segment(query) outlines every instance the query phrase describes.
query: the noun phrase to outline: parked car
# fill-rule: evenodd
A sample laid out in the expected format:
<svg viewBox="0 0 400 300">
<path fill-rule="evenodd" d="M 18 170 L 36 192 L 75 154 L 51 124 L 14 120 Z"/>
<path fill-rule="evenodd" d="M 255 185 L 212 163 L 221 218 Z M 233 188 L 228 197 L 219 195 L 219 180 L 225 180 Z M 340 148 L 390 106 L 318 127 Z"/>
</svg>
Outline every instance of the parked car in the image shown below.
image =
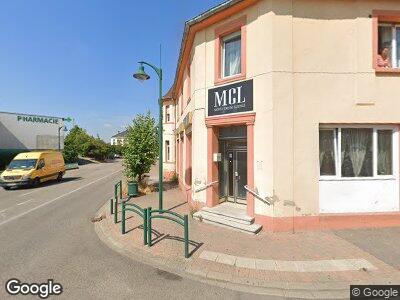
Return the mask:
<svg viewBox="0 0 400 300">
<path fill-rule="evenodd" d="M 12 187 L 29 186 L 37 187 L 40 183 L 51 180 L 56 180 L 60 181 L 65 173 L 65 165 L 63 157 L 61 153 L 56 151 L 45 151 L 41 152 L 28 152 L 19 154 L 10 162 L 5 171 L 0 174 L 0 186 L 7 190 Z"/>
</svg>

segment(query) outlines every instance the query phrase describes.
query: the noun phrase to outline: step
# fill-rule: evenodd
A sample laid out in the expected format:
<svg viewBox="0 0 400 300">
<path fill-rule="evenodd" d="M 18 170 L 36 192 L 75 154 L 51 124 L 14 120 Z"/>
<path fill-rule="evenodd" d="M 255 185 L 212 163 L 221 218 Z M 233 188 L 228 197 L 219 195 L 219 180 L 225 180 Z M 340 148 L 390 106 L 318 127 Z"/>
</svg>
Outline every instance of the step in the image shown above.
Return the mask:
<svg viewBox="0 0 400 300">
<path fill-rule="evenodd" d="M 234 222 L 246 225 L 250 225 L 254 223 L 254 218 L 249 218 L 251 219 L 245 218 L 247 219 L 241 219 L 225 215 L 219 214 L 203 209 L 201 210 L 203 218 L 204 217 L 213 217 L 213 216 L 225 221 L 226 221 Z"/>
<path fill-rule="evenodd" d="M 245 224 L 239 223 L 234 221 L 221 218 L 221 216 L 207 213 L 205 214 L 204 215 L 204 211 L 198 211 L 192 216 L 197 220 L 227 228 L 231 229 L 250 234 L 255 234 L 259 232 L 262 228 L 262 225 L 256 224 L 255 223 L 251 224 Z"/>
<path fill-rule="evenodd" d="M 238 206 L 237 204 L 233 204 L 228 202 L 225 202 L 213 207 L 205 207 L 201 210 L 204 211 L 214 214 L 226 217 L 245 224 L 251 224 L 254 222 L 254 218 L 250 216 L 248 216 L 246 210 L 245 206 Z"/>
</svg>

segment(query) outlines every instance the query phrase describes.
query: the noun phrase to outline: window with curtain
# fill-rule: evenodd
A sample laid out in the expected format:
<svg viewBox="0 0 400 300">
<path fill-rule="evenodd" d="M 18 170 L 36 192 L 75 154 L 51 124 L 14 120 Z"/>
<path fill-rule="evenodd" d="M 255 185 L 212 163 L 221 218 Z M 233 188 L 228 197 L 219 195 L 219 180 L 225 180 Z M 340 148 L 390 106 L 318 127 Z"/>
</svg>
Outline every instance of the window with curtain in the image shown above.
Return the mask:
<svg viewBox="0 0 400 300">
<path fill-rule="evenodd" d="M 340 178 L 374 177 L 394 175 L 393 166 L 393 160 L 394 150 L 393 137 L 394 129 L 370 128 L 339 128 L 320 128 L 319 133 L 319 150 L 320 176 L 332 176 Z"/>
<path fill-rule="evenodd" d="M 325 176 L 329 175 L 331 176 L 336 175 L 335 158 L 335 130 L 320 130 L 319 135 L 319 150 L 320 170 L 320 174 Z"/>
<path fill-rule="evenodd" d="M 400 27 L 395 24 L 384 23 L 380 23 L 378 27 L 378 55 L 382 54 L 383 49 L 387 48 L 389 53 L 388 52 L 388 57 L 390 62 L 390 66 L 394 68 L 400 68 Z"/>
<path fill-rule="evenodd" d="M 342 168 L 342 177 L 369 177 L 373 176 L 373 158 L 372 154 L 373 138 L 373 129 L 357 128 L 347 128 L 341 130 L 341 156 L 342 160 L 341 164 Z"/>
<path fill-rule="evenodd" d="M 378 146 L 377 167 L 377 171 L 378 175 L 393 175 L 392 164 L 393 155 L 392 148 L 392 130 L 378 130 L 377 133 L 378 139 L 377 137 Z"/>
<path fill-rule="evenodd" d="M 240 31 L 234 33 L 227 36 L 222 39 L 222 72 L 223 77 L 233 76 L 241 73 L 241 36 Z"/>
</svg>

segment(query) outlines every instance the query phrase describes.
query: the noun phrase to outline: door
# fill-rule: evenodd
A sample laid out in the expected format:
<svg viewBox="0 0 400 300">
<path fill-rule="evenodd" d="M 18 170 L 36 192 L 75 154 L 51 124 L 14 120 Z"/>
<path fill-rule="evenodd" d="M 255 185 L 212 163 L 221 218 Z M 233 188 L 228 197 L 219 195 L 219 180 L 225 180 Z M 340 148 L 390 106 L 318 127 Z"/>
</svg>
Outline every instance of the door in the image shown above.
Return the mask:
<svg viewBox="0 0 400 300">
<path fill-rule="evenodd" d="M 247 183 L 247 151 L 240 149 L 227 150 L 228 166 L 227 164 L 228 189 L 227 193 L 228 197 L 228 201 L 239 203 L 246 203 L 246 191 L 244 187 Z"/>
<path fill-rule="evenodd" d="M 243 150 L 238 150 L 236 151 L 235 152 L 235 174 L 234 172 L 235 178 L 235 196 L 236 202 L 246 203 L 246 191 L 244 187 L 247 183 L 247 151 Z"/>
</svg>

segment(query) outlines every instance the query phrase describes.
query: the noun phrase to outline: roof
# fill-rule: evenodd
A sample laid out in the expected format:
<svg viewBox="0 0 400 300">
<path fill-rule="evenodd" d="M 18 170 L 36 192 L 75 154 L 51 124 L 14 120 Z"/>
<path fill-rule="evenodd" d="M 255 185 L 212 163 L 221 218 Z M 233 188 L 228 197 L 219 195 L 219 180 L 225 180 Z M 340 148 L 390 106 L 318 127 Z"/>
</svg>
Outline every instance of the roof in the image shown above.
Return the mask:
<svg viewBox="0 0 400 300">
<path fill-rule="evenodd" d="M 183 73 L 181 69 L 182 64 L 184 64 L 186 59 L 187 59 L 191 50 L 186 47 L 188 43 L 189 44 L 193 42 L 194 38 L 194 32 L 200 30 L 218 22 L 222 19 L 234 14 L 243 9 L 257 2 L 259 0 L 228 0 L 218 5 L 213 7 L 206 11 L 185 22 L 185 24 L 177 66 L 175 74 L 175 79 L 173 85 L 173 95 L 175 95 L 175 90 L 180 83 L 180 78 Z M 226 13 L 226 15 L 221 15 L 222 11 Z"/>
<path fill-rule="evenodd" d="M 162 99 L 165 100 L 173 99 L 173 90 L 174 86 L 171 86 L 171 87 L 165 95 L 164 95 Z"/>
<path fill-rule="evenodd" d="M 128 132 L 128 130 L 124 130 L 126 131 L 119 132 L 111 137 L 112 138 L 123 138 L 127 136 Z"/>
</svg>

